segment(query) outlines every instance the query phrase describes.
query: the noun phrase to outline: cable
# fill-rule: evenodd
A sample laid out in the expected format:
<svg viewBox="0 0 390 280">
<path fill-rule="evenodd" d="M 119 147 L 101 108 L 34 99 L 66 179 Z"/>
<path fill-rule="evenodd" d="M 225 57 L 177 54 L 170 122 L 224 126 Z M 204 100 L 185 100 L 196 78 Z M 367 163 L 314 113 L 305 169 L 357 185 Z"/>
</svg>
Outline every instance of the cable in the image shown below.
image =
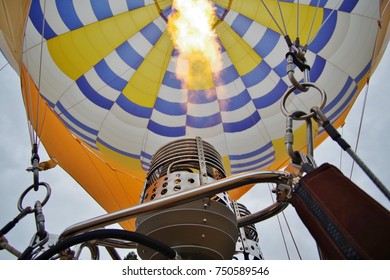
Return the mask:
<svg viewBox="0 0 390 280">
<path fill-rule="evenodd" d="M 327 22 L 331 17 L 334 13 L 334 12 L 338 12 L 337 11 L 336 7 L 335 9 L 332 9 L 332 10 L 326 18 L 322 23 L 320 27 L 317 31 L 313 36 L 311 40 L 307 42 L 307 46 L 308 45 L 314 40 L 317 35 L 325 25 Z M 344 1 L 340 0 L 337 5 L 339 8 L 343 2 Z"/>
<path fill-rule="evenodd" d="M 0 72 L 7 66 L 10 64 L 8 62 L 0 68 Z"/>
<path fill-rule="evenodd" d="M 291 237 L 296 250 L 298 255 L 300 259 L 301 261 L 302 259 L 302 255 L 301 257 L 300 251 L 298 247 L 293 234 L 290 227 L 286 217 L 283 211 L 282 214 L 284 218 L 286 224 Z"/>
<path fill-rule="evenodd" d="M 386 5 L 381 14 L 381 17 L 379 18 L 382 18 L 384 14 L 390 3 L 390 1 L 387 1 Z"/>
<path fill-rule="evenodd" d="M 280 230 L 284 244 L 287 255 L 289 260 L 291 260 L 291 259 L 287 245 L 286 241 L 282 228 L 280 220 L 279 215 L 276 216 L 277 218 Z"/>
<path fill-rule="evenodd" d="M 38 89 L 38 93 L 40 93 L 41 87 L 42 70 L 43 50 L 43 46 L 45 31 L 45 26 L 46 18 L 45 20 L 46 14 L 46 0 L 44 2 L 43 18 L 42 25 L 41 40 L 40 51 L 39 70 L 38 83 L 37 87 Z M 38 94 L 37 105 L 36 113 L 36 117 L 35 132 L 36 130 L 35 140 L 34 144 L 39 144 L 38 134 L 41 135 L 43 127 L 43 123 L 42 126 L 41 131 L 39 131 L 39 115 L 40 99 L 40 94 Z"/>
<path fill-rule="evenodd" d="M 284 33 L 280 26 L 271 12 L 268 7 L 264 2 L 265 1 L 261 0 L 262 3 L 266 9 L 268 13 L 271 17 L 278 28 L 281 34 L 283 34 L 283 36 L 284 36 L 288 35 Z"/>
<path fill-rule="evenodd" d="M 312 31 L 312 30 L 314 26 L 314 24 L 317 14 L 320 2 L 320 0 L 317 0 L 317 4 L 314 15 L 313 14 L 313 19 L 311 23 L 310 29 L 308 34 L 307 43 L 306 41 L 307 45 L 310 40 L 310 38 Z"/>
<path fill-rule="evenodd" d="M 37 257 L 36 260 L 47 260 L 69 247 L 85 242 L 98 239 L 112 238 L 135 242 L 150 248 L 160 253 L 169 259 L 174 259 L 176 256 L 176 251 L 164 244 L 157 240 L 151 238 L 140 233 L 117 229 L 102 229 L 88 232 L 65 239 Z"/>
<path fill-rule="evenodd" d="M 358 147 L 359 143 L 361 134 L 362 126 L 363 121 L 366 107 L 368 94 L 369 90 L 369 77 L 367 80 L 366 89 L 365 93 L 364 98 L 361 115 L 360 117 L 359 126 L 358 130 L 356 143 L 355 146 L 354 151 L 356 154 Z M 354 169 L 355 161 L 353 161 L 350 173 L 350 175 L 349 179 L 351 179 L 353 174 Z"/>
<path fill-rule="evenodd" d="M 325 116 L 318 107 L 312 110 L 315 111 L 321 123 L 321 125 L 331 138 L 343 148 L 361 168 L 364 172 L 380 190 L 386 197 L 390 202 L 390 192 L 387 188 L 371 170 L 353 150 L 352 150 L 350 145 L 344 140 L 336 129 Z"/>
<path fill-rule="evenodd" d="M 290 253 L 289 255 L 288 247 L 286 241 L 281 224 L 280 220 L 279 215 L 276 215 L 278 221 L 279 227 L 282 237 L 284 244 L 288 259 L 291 260 Z M 274 203 L 274 199 L 272 195 L 272 191 L 269 183 L 268 185 L 269 190 L 272 200 L 273 204 Z"/>
<path fill-rule="evenodd" d="M 279 0 L 277 1 L 279 10 L 282 20 L 283 26 L 284 26 L 285 34 L 287 34 L 287 30 L 284 18 L 284 15 L 283 15 L 280 3 L 280 2 Z"/>
</svg>

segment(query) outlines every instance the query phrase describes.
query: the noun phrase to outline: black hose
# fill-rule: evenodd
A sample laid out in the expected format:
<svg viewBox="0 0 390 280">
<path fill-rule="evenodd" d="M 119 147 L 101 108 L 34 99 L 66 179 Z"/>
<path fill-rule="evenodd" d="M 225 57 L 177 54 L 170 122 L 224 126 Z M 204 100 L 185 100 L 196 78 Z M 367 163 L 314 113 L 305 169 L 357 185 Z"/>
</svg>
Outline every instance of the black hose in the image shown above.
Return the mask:
<svg viewBox="0 0 390 280">
<path fill-rule="evenodd" d="M 88 232 L 67 238 L 49 249 L 36 258 L 36 260 L 47 260 L 64 250 L 74 245 L 92 240 L 111 238 L 119 239 L 133 242 L 138 243 L 145 246 L 150 248 L 160 253 L 169 259 L 173 259 L 176 257 L 176 253 L 173 249 L 157 240 L 151 238 L 140 233 L 117 229 L 102 229 Z"/>
</svg>

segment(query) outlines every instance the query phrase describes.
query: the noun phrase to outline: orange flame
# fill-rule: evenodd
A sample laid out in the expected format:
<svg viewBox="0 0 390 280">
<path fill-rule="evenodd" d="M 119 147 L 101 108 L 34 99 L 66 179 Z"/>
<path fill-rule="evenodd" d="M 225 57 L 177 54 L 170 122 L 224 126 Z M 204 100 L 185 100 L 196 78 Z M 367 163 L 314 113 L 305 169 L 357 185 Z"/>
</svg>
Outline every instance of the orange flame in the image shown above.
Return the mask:
<svg viewBox="0 0 390 280">
<path fill-rule="evenodd" d="M 217 73 L 221 65 L 221 58 L 216 34 L 213 28 L 216 19 L 213 7 L 209 0 L 173 0 L 173 9 L 176 11 L 168 18 L 168 30 L 179 53 L 176 66 L 176 76 L 181 79 L 185 88 L 194 89 L 207 89 L 213 86 L 212 70 Z"/>
</svg>

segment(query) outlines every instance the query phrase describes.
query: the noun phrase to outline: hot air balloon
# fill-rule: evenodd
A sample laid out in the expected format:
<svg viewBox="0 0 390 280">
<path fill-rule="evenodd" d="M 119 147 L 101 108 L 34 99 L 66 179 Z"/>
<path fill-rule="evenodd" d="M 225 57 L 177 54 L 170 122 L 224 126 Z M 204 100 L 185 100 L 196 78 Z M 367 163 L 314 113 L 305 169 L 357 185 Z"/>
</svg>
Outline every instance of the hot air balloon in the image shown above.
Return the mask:
<svg viewBox="0 0 390 280">
<path fill-rule="evenodd" d="M 336 128 L 342 125 L 352 105 L 378 64 L 388 43 L 389 1 L 365 1 L 313 0 L 301 1 L 241 0 L 211 1 L 213 12 L 211 21 L 219 62 L 201 62 L 192 56 L 188 57 L 184 70 L 177 70 L 181 52 L 169 29 L 169 20 L 179 12 L 172 1 L 105 1 L 47 1 L 43 0 L 19 1 L 2 0 L 0 45 L 2 51 L 21 79 L 23 98 L 32 133 L 33 148 L 41 141 L 53 162 L 58 164 L 76 180 L 107 212 L 118 211 L 138 204 L 144 193 L 145 178 L 154 167 L 152 159 L 156 153 L 174 143 L 199 137 L 211 145 L 219 154 L 226 176 L 261 170 L 278 170 L 289 164 L 290 158 L 285 146 L 286 118 L 280 107 L 284 94 L 292 87 L 291 72 L 295 80 L 295 87 L 284 104 L 288 111 L 308 111 L 321 102 L 323 112 Z M 294 124 L 294 150 L 307 150 L 305 124 Z M 327 136 L 324 129 L 314 124 L 314 146 L 318 146 Z M 308 81 L 326 90 L 326 105 L 315 88 L 296 88 Z M 239 199 L 251 186 L 228 191 L 231 199 Z M 121 221 L 121 226 L 129 230 L 134 229 L 134 220 Z M 292 50 L 299 50 L 293 61 L 287 59 Z M 189 79 L 183 82 L 177 71 Z"/>
</svg>

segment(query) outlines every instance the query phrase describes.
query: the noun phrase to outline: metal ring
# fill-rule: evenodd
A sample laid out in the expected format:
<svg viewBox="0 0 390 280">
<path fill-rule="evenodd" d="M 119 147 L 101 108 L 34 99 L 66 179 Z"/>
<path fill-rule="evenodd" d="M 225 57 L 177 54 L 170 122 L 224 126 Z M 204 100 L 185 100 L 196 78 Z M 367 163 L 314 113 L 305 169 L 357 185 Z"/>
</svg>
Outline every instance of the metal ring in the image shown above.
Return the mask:
<svg viewBox="0 0 390 280">
<path fill-rule="evenodd" d="M 309 88 L 310 87 L 317 89 L 320 94 L 321 98 L 321 102 L 320 103 L 319 108 L 322 109 L 324 108 L 327 100 L 327 97 L 325 91 L 318 87 L 316 84 L 308 82 L 303 82 L 305 83 L 301 83 L 301 85 Z M 288 112 L 285 106 L 286 101 L 289 95 L 297 89 L 294 85 L 285 92 L 282 98 L 281 107 L 281 109 L 284 115 L 288 117 L 293 113 Z M 311 118 L 315 116 L 316 115 L 315 111 L 310 113 L 299 117 L 293 117 L 294 120 L 303 120 Z"/>
<path fill-rule="evenodd" d="M 24 191 L 20 197 L 18 201 L 17 207 L 20 212 L 23 212 L 25 209 L 22 204 L 23 204 L 23 200 L 27 194 L 30 190 L 34 189 L 35 185 L 36 184 L 33 184 Z M 44 182 L 40 182 L 39 181 L 38 186 L 44 186 L 46 189 L 47 190 L 46 195 L 44 199 L 41 203 L 42 208 L 45 205 L 49 199 L 51 195 L 51 189 L 48 183 Z M 30 213 L 32 213 L 36 210 L 35 209 L 30 207 L 32 209 L 28 212 Z"/>
</svg>

